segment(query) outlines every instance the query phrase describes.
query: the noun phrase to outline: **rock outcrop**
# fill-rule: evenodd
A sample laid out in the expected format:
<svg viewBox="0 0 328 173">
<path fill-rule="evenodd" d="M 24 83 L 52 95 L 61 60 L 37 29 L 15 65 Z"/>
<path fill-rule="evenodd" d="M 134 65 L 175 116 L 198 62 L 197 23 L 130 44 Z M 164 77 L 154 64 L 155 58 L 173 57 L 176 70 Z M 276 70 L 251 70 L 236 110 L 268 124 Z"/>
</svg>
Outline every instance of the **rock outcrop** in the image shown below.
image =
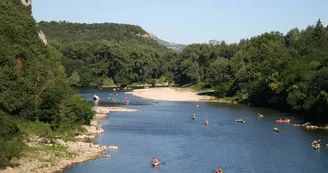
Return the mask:
<svg viewBox="0 0 328 173">
<path fill-rule="evenodd" d="M 40 40 L 44 43 L 45 46 L 47 46 L 48 42 L 46 36 L 43 32 L 44 31 L 40 31 L 38 35 L 39 35 Z"/>
<path fill-rule="evenodd" d="M 31 4 L 31 0 L 21 0 L 22 3 L 26 6 L 32 5 Z"/>
</svg>

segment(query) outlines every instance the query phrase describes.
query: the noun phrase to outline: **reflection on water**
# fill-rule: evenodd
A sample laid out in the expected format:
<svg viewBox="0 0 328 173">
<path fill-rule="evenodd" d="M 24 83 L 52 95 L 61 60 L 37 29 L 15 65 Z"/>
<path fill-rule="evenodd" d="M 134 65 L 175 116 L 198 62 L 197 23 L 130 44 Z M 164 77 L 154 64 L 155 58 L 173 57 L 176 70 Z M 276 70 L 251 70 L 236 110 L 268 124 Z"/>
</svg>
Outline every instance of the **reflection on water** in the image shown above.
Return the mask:
<svg viewBox="0 0 328 173">
<path fill-rule="evenodd" d="M 103 121 L 104 134 L 97 137 L 96 142 L 107 145 L 118 145 L 121 149 L 117 151 L 110 151 L 106 153 L 113 156 L 109 159 L 102 158 L 84 163 L 65 170 L 66 173 L 92 172 L 97 173 L 107 172 L 119 173 L 136 172 L 140 173 L 155 172 L 178 173 L 188 173 L 192 172 L 199 173 L 213 172 L 219 166 L 223 168 L 225 172 L 232 173 L 249 172 L 256 173 L 277 172 L 286 173 L 311 172 L 323 173 L 328 171 L 328 148 L 324 147 L 319 150 L 313 150 L 310 143 L 315 139 L 321 137 L 324 144 L 328 143 L 328 135 L 326 131 L 309 131 L 299 127 L 294 127 L 290 124 L 279 124 L 274 121 L 280 118 L 289 118 L 294 123 L 300 123 L 298 119 L 285 113 L 261 108 L 253 108 L 243 105 L 236 105 L 212 103 L 199 103 L 200 109 L 195 109 L 195 103 L 185 102 L 169 102 L 161 101 L 157 104 L 153 104 L 151 100 L 146 100 L 119 92 L 119 100 L 128 96 L 132 104 L 123 106 L 143 110 L 145 112 L 125 113 L 111 113 L 108 119 Z M 95 93 L 99 96 L 103 105 L 112 105 L 104 100 L 110 92 L 95 90 L 80 93 L 90 101 Z M 164 162 L 155 169 L 150 166 L 151 156 L 159 157 Z M 238 117 L 246 120 L 245 125 L 234 122 Z M 257 112 L 263 113 L 265 117 L 261 119 L 258 118 Z M 275 133 L 272 127 L 278 127 L 282 132 Z M 197 116 L 196 120 L 191 119 L 193 112 Z M 204 125 L 205 120 L 209 120 L 209 126 Z"/>
</svg>

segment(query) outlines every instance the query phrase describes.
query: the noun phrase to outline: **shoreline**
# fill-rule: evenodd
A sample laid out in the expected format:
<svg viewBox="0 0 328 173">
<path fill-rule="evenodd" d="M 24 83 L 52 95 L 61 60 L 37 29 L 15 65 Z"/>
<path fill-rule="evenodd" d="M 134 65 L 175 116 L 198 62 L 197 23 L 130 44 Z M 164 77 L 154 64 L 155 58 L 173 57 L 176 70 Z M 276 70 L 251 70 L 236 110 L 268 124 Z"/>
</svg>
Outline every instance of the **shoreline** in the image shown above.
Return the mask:
<svg viewBox="0 0 328 173">
<path fill-rule="evenodd" d="M 198 102 L 208 102 L 219 103 L 236 104 L 240 104 L 236 102 L 222 98 L 217 98 L 213 96 L 199 95 L 199 92 L 198 92 L 191 88 L 166 87 L 156 87 L 158 88 L 137 89 L 134 90 L 129 92 L 125 92 L 128 94 L 131 94 L 135 96 L 147 99 L 155 100 L 168 101 L 177 101 Z"/>
<path fill-rule="evenodd" d="M 140 97 L 147 99 L 157 100 L 166 101 L 179 101 L 198 102 L 208 102 L 214 97 L 207 96 L 203 96 L 197 95 L 197 92 L 184 90 L 180 88 L 166 87 L 162 87 L 158 88 L 137 89 L 130 92 L 126 92 L 127 94 L 131 94 L 135 96 Z"/>
<path fill-rule="evenodd" d="M 111 145 L 107 146 L 99 144 L 94 144 L 94 142 L 84 142 L 87 140 L 93 140 L 99 135 L 103 134 L 104 130 L 98 125 L 110 112 L 137 112 L 140 110 L 117 107 L 101 107 L 97 106 L 92 108 L 96 112 L 94 117 L 90 121 L 90 125 L 83 125 L 82 127 L 86 129 L 86 132 L 84 132 L 75 136 L 76 141 L 68 141 L 66 142 L 59 139 L 54 140 L 50 140 L 43 138 L 35 136 L 30 136 L 26 137 L 25 142 L 28 150 L 23 152 L 21 157 L 18 159 L 13 159 L 13 164 L 20 164 L 16 167 L 8 167 L 4 170 L 0 170 L 0 173 L 19 173 L 23 172 L 28 173 L 42 173 L 46 172 L 57 173 L 63 172 L 64 170 L 77 164 L 101 158 L 110 158 L 110 155 L 103 155 L 109 150 L 117 150 L 118 146 Z"/>
</svg>

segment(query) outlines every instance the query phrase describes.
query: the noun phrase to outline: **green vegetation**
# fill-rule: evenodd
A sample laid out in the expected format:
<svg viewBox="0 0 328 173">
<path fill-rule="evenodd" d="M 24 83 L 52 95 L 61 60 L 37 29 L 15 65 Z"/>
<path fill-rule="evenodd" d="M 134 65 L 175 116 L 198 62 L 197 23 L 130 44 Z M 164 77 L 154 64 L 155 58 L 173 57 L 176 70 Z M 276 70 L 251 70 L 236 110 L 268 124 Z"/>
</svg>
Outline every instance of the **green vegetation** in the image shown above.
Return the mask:
<svg viewBox="0 0 328 173">
<path fill-rule="evenodd" d="M 151 81 L 158 79 L 162 76 L 169 81 L 173 81 L 173 67 L 169 64 L 173 64 L 177 54 L 167 49 L 159 44 L 154 40 L 139 26 L 120 24 L 107 23 L 101 24 L 84 24 L 64 22 L 42 22 L 38 25 L 46 34 L 49 40 L 49 44 L 58 50 L 62 56 L 61 61 L 64 66 L 71 85 L 80 87 L 97 86 L 111 86 L 115 84 L 124 86 L 133 83 L 141 83 L 145 84 Z"/>
<path fill-rule="evenodd" d="M 0 3 L 0 72 L 0 122 L 1 129 L 0 134 L 0 168 L 6 167 L 11 159 L 18 156 L 23 149 L 22 134 L 26 135 L 31 132 L 44 136 L 48 136 L 55 132 L 72 131 L 76 126 L 89 123 L 90 119 L 93 115 L 90 105 L 84 99 L 77 96 L 67 80 L 64 68 L 61 64 L 62 55 L 53 47 L 47 47 L 39 40 L 38 35 L 39 30 L 34 20 L 31 15 L 31 7 L 23 5 L 20 0 L 2 0 Z M 36 121 L 34 128 L 30 121 Z M 18 129 L 17 123 L 21 123 Z"/>
<path fill-rule="evenodd" d="M 310 26 L 305 30 L 292 29 L 285 35 L 278 32 L 265 33 L 250 39 L 242 39 L 237 45 L 213 40 L 206 44 L 195 44 L 187 46 L 181 53 L 177 54 L 161 46 L 139 26 L 106 23 L 102 24 L 81 24 L 65 22 L 40 22 L 39 26 L 48 36 L 50 45 L 59 51 L 61 56 L 61 61 L 64 66 L 71 85 L 80 87 L 95 86 L 100 86 L 112 84 L 111 78 L 115 84 L 123 86 L 131 84 L 143 84 L 147 83 L 153 85 L 160 83 L 172 82 L 182 85 L 193 85 L 196 90 L 212 89 L 215 96 L 229 102 L 248 103 L 255 106 L 269 107 L 289 111 L 295 111 L 307 115 L 306 120 L 328 121 L 327 112 L 328 85 L 326 81 L 328 72 L 327 67 L 328 51 L 326 46 L 328 42 L 328 30 L 319 20 L 315 26 Z"/>
<path fill-rule="evenodd" d="M 305 30 L 292 29 L 285 36 L 281 33 L 277 32 L 266 33 L 249 39 L 243 39 L 237 44 L 226 44 L 225 42 L 211 41 L 207 44 L 196 44 L 188 46 L 179 56 L 178 62 L 181 64 L 178 69 L 179 73 L 176 77 L 176 83 L 183 84 L 191 83 L 196 84 L 196 90 L 210 88 L 215 90 L 214 94 L 218 97 L 227 100 L 227 96 L 235 101 L 249 103 L 253 105 L 298 112 L 306 115 L 306 120 L 322 122 L 328 120 L 328 81 L 328 70 L 327 66 L 328 60 L 328 27 L 324 27 L 319 19 L 315 26 L 310 26 Z"/>
<path fill-rule="evenodd" d="M 31 14 L 31 7 L 22 5 L 21 0 L 1 0 L 0 5 L 0 124 L 0 168 L 6 167 L 12 158 L 19 156 L 24 147 L 23 141 L 23 135 L 38 135 L 50 138 L 60 137 L 64 139 L 71 139 L 77 131 L 81 130 L 79 125 L 88 124 L 94 113 L 86 100 L 78 96 L 71 87 L 106 86 L 138 84 L 163 84 L 172 82 L 182 85 L 194 85 L 197 90 L 214 90 L 214 95 L 225 101 L 244 103 L 302 113 L 306 115 L 306 120 L 323 122 L 328 120 L 328 27 L 324 27 L 320 20 L 314 26 L 310 26 L 304 30 L 293 29 L 285 35 L 278 32 L 265 33 L 250 39 L 243 39 L 237 44 L 228 44 L 224 42 L 211 41 L 207 44 L 195 44 L 187 46 L 182 53 L 177 53 L 162 46 L 153 39 L 139 26 L 109 23 L 99 24 L 83 24 L 64 22 L 41 22 L 37 25 Z M 37 36 L 41 28 L 49 40 L 48 47 L 44 45 Z"/>
</svg>

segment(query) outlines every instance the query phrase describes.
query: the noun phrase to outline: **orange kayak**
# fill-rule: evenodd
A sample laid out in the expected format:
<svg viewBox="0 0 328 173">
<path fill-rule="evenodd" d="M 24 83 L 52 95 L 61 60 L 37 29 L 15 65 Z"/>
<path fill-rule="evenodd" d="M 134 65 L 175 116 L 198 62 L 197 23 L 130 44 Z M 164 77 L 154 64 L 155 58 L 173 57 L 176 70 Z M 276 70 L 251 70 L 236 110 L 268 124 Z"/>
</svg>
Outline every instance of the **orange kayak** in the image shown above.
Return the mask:
<svg viewBox="0 0 328 173">
<path fill-rule="evenodd" d="M 278 119 L 280 120 L 276 120 L 276 122 L 281 123 L 290 123 L 290 119 L 284 119 L 286 120 Z"/>
</svg>

